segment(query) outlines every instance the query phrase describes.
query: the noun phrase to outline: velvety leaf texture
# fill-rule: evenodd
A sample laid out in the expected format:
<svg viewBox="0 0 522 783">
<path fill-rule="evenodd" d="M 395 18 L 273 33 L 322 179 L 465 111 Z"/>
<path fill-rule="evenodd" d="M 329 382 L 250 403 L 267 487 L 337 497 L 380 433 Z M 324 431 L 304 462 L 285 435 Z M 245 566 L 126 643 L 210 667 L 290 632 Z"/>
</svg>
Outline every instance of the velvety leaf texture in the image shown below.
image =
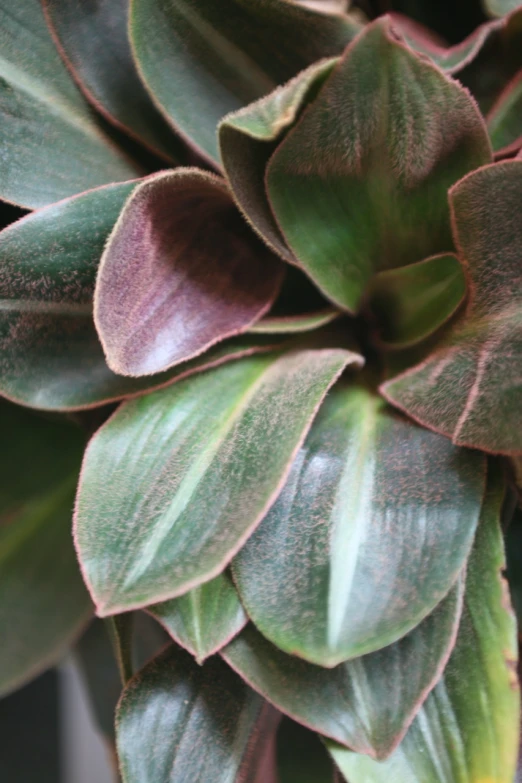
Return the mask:
<svg viewBox="0 0 522 783">
<path fill-rule="evenodd" d="M 428 256 L 453 250 L 447 195 L 448 188 L 468 171 L 490 161 L 491 155 L 485 125 L 470 95 L 433 65 L 419 57 L 395 37 L 387 19 L 370 24 L 347 51 L 317 97 L 276 150 L 267 169 L 267 187 L 274 214 L 290 249 L 323 293 L 337 305 L 353 312 L 358 309 L 373 272 L 419 261 Z"/>
<path fill-rule="evenodd" d="M 48 31 L 39 0 L 0 0 L 0 48 L 2 52 L 0 67 L 0 143 L 2 150 L 0 161 L 0 197 L 23 206 L 34 208 L 109 182 L 126 180 L 139 174 L 134 164 L 122 155 L 100 128 L 61 60 Z"/>
<path fill-rule="evenodd" d="M 301 450 L 297 455 L 285 485 L 272 509 L 234 560 L 234 577 L 246 610 L 262 633 L 285 651 L 324 666 L 334 666 L 347 659 L 375 651 L 399 639 L 429 614 L 454 584 L 469 554 L 480 511 L 484 486 L 484 460 L 481 455 L 454 447 L 450 442 L 395 415 L 380 398 L 357 385 L 340 382 L 328 395 Z M 441 547 L 447 553 L 441 562 Z"/>
<path fill-rule="evenodd" d="M 516 625 L 501 572 L 505 564 L 499 518 L 503 494 L 503 483 L 497 474 L 489 484 L 476 540 L 470 560 L 463 615 L 455 648 L 443 676 L 428 698 L 398 749 L 386 761 L 378 762 L 333 745 L 329 746 L 335 761 L 351 783 L 482 783 L 512 783 L 515 771 L 519 739 L 519 689 L 516 673 L 517 640 Z"/>
<path fill-rule="evenodd" d="M 222 0 L 218 5 L 212 0 L 131 0 L 131 38 L 140 71 L 147 87 L 168 118 L 208 159 L 219 162 L 216 133 L 216 126 L 225 115 L 261 97 L 320 58 L 338 55 L 360 28 L 345 16 L 329 16 L 283 0 Z M 173 79 L 172 74 L 183 74 L 181 79 Z"/>
<path fill-rule="evenodd" d="M 440 347 L 418 365 L 384 385 L 383 392 L 388 399 L 424 425 L 443 433 L 457 443 L 496 453 L 522 454 L 522 403 L 520 365 L 522 358 L 522 296 L 520 292 L 520 253 L 522 230 L 518 216 L 522 195 L 522 161 L 510 161 L 482 168 L 465 178 L 452 189 L 450 196 L 459 255 L 469 279 L 470 294 L 466 311 Z"/>
<path fill-rule="evenodd" d="M 218 575 L 236 553 L 277 496 L 293 459 L 327 390 L 349 363 L 360 363 L 360 357 L 347 351 L 325 349 L 300 351 L 249 358 L 198 375 L 122 406 L 91 440 L 85 456 L 76 510 L 76 540 L 84 574 L 101 616 L 175 597 Z"/>
<path fill-rule="evenodd" d="M 270 731 L 277 721 L 276 712 L 246 685 L 217 658 L 200 668 L 187 653 L 171 645 L 139 673 L 128 685 L 119 704 L 117 718 L 117 743 L 123 783 L 237 783 L 254 780 L 256 767 L 262 757 Z"/>
<path fill-rule="evenodd" d="M 194 357 L 220 340 L 243 332 L 269 309 L 279 290 L 283 273 L 282 263 L 253 236 L 237 211 L 223 181 L 196 168 L 158 174 L 138 187 L 127 203 L 110 238 L 99 268 L 95 298 L 95 321 L 110 369 L 122 375 L 139 376 L 160 372 Z"/>
<path fill-rule="evenodd" d="M 250 624 L 222 653 L 223 657 L 247 682 L 280 710 L 320 733 L 362 753 L 381 758 L 390 753 L 400 741 L 424 700 L 439 678 L 453 647 L 461 613 L 464 579 L 460 578 L 448 595 L 430 615 L 405 637 L 384 649 L 344 663 L 332 669 L 325 669 L 287 655 L 274 646 Z"/>
</svg>

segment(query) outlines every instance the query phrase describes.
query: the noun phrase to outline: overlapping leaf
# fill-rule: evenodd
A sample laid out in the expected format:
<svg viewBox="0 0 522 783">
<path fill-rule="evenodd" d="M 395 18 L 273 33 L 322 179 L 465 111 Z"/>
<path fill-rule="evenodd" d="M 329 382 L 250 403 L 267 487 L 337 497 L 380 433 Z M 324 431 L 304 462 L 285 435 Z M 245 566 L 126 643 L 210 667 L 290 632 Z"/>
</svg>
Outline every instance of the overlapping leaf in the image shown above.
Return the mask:
<svg viewBox="0 0 522 783">
<path fill-rule="evenodd" d="M 519 740 L 519 689 L 516 673 L 516 626 L 501 574 L 504 564 L 503 546 L 499 518 L 504 486 L 497 474 L 489 484 L 483 511 L 468 571 L 464 610 L 456 646 L 442 678 L 428 698 L 398 749 L 385 761 L 378 762 L 330 744 L 334 759 L 351 783 L 469 783 L 473 782 L 512 783 L 515 772 Z"/>
<path fill-rule="evenodd" d="M 522 403 L 520 365 L 522 358 L 522 295 L 520 291 L 520 249 L 522 241 L 522 228 L 518 216 L 522 195 L 522 161 L 510 161 L 482 168 L 459 182 L 450 193 L 459 256 L 469 277 L 470 295 L 466 311 L 440 347 L 419 364 L 384 385 L 383 392 L 388 399 L 424 425 L 446 434 L 456 443 L 496 453 L 522 453 Z"/>
<path fill-rule="evenodd" d="M 248 331 L 251 334 L 294 334 L 304 332 L 313 331 L 332 322 L 340 315 L 339 311 L 334 308 L 325 308 L 324 310 L 302 315 L 284 316 L 268 316 L 260 320 L 251 326 Z"/>
<path fill-rule="evenodd" d="M 0 143 L 2 150 L 0 161 L 0 197 L 26 207 L 39 207 L 68 196 L 110 182 L 126 180 L 138 174 L 136 166 L 119 151 L 102 131 L 60 58 L 47 28 L 39 0 L 1 0 L 0 5 L 0 42 L 2 53 L 0 68 Z"/>
<path fill-rule="evenodd" d="M 95 298 L 95 321 L 110 368 L 123 375 L 138 376 L 161 372 L 174 365 L 192 358 L 219 341 L 245 331 L 269 309 L 279 290 L 283 274 L 283 265 L 252 233 L 241 218 L 222 180 L 197 169 L 180 169 L 154 176 L 137 188 L 127 203 L 110 238 L 99 268 Z"/>
<path fill-rule="evenodd" d="M 519 71 L 507 86 L 492 109 L 488 116 L 488 128 L 493 147 L 497 151 L 506 154 L 522 147 L 522 71 Z"/>
<path fill-rule="evenodd" d="M 461 613 L 464 579 L 460 578 L 457 585 L 430 615 L 405 637 L 384 649 L 344 663 L 332 669 L 325 669 L 287 655 L 274 646 L 250 625 L 221 654 L 246 681 L 279 709 L 318 732 L 362 753 L 381 758 L 389 754 L 400 741 L 424 700 L 439 678 L 453 647 Z"/>
<path fill-rule="evenodd" d="M 264 752 L 269 731 L 277 722 L 277 714 L 216 657 L 202 667 L 198 666 L 186 652 L 172 645 L 139 673 L 128 685 L 119 704 L 117 720 L 117 742 L 123 783 L 235 783 L 255 779 L 255 772 Z"/>
<path fill-rule="evenodd" d="M 199 0 L 197 4 L 186 0 L 168 0 L 160 4 L 154 0 L 131 0 L 131 37 L 139 68 L 149 90 L 172 123 L 210 160 L 219 161 L 215 127 L 225 115 L 261 97 L 319 59 L 339 54 L 360 28 L 345 15 L 327 15 L 284 0 L 257 0 L 247 3 L 242 0 L 221 0 L 218 6 L 213 0 Z"/>
<path fill-rule="evenodd" d="M 85 575 L 101 615 L 109 614 L 175 597 L 219 574 L 257 525 L 277 495 L 325 392 L 348 363 L 360 363 L 360 357 L 343 349 L 305 350 L 245 359 L 193 377 L 139 399 L 126 403 L 98 432 L 87 449 L 77 502 L 76 539 Z"/>
<path fill-rule="evenodd" d="M 375 651 L 401 638 L 427 616 L 454 584 L 470 551 L 481 507 L 484 479 L 484 459 L 478 454 L 454 447 L 448 440 L 410 423 L 386 407 L 382 399 L 358 385 L 341 382 L 330 392 L 293 464 L 287 481 L 275 504 L 234 561 L 234 576 L 245 609 L 262 633 L 281 649 L 323 666 L 334 666 L 347 659 Z M 446 556 L 440 559 L 441 546 Z"/>
</svg>

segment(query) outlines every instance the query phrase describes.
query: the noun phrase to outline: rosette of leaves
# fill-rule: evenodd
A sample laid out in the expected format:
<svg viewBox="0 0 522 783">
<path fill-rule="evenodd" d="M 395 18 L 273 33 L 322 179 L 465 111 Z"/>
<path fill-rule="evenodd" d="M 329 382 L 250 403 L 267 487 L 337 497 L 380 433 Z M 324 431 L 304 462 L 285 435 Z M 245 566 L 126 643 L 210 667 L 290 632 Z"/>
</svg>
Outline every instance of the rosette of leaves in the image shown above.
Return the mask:
<svg viewBox="0 0 522 783">
<path fill-rule="evenodd" d="M 113 735 L 116 667 L 96 624 L 77 643 L 102 729 L 117 749 L 123 783 L 161 783 L 347 779 L 353 783 L 509 783 L 515 774 L 519 736 L 516 624 L 503 577 L 503 535 L 516 511 L 522 440 L 522 311 L 521 276 L 522 122 L 518 98 L 522 12 L 507 1 L 474 6 L 481 25 L 460 42 L 447 44 L 422 25 L 429 19 L 397 3 L 388 17 L 327 0 L 138 0 L 89 4 L 73 0 L 19 0 L 15 8 L 1 0 L 0 196 L 8 225 L 0 234 L 1 335 L 0 388 L 5 433 L 0 608 L 6 642 L 0 652 L 0 687 L 5 693 L 54 662 L 78 638 L 93 609 L 108 623 L 124 685 Z M 133 647 L 156 652 L 159 642 L 134 631 L 145 613 L 167 632 L 170 643 L 135 674 Z M 510 557 L 510 577 L 517 583 L 517 558 Z M 70 526 L 74 499 L 74 550 Z"/>
</svg>

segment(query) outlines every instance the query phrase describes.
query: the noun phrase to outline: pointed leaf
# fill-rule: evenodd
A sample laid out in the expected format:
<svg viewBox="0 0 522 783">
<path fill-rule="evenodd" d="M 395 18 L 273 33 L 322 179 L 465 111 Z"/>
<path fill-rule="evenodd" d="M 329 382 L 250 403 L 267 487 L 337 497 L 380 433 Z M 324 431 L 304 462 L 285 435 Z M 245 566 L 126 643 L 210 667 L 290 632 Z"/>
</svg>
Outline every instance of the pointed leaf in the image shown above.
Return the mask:
<svg viewBox="0 0 522 783">
<path fill-rule="evenodd" d="M 519 71 L 506 87 L 489 114 L 487 120 L 489 133 L 494 150 L 505 154 L 516 151 L 522 146 L 522 71 Z"/>
<path fill-rule="evenodd" d="M 199 663 L 219 650 L 241 631 L 248 619 L 238 597 L 237 592 L 229 576 L 225 573 L 177 598 L 149 607 L 148 611 L 162 624 L 175 641 L 194 655 Z"/>
<path fill-rule="evenodd" d="M 139 173 L 134 164 L 127 160 L 100 129 L 82 96 L 72 80 L 55 47 L 47 27 L 39 0 L 0 0 L 0 28 L 3 32 L 2 59 L 0 63 L 0 144 L 2 151 L 0 162 L 0 197 L 26 207 L 39 207 L 81 191 L 115 181 L 127 180 Z"/>
<path fill-rule="evenodd" d="M 349 48 L 316 99 L 275 151 L 267 170 L 268 193 L 279 227 L 296 258 L 322 291 L 334 303 L 354 313 L 358 309 L 370 279 L 375 271 L 411 264 L 430 255 L 453 251 L 447 196 L 447 188 L 466 173 L 492 159 L 486 130 L 478 109 L 466 91 L 423 58 L 418 57 L 392 34 L 387 18 L 369 25 Z"/>
<path fill-rule="evenodd" d="M 248 331 L 252 334 L 288 334 L 306 332 L 315 330 L 330 323 L 340 316 L 340 312 L 333 308 L 325 308 L 325 310 L 313 313 L 291 316 L 266 316 L 250 327 Z"/>
<path fill-rule="evenodd" d="M 249 626 L 221 653 L 225 659 L 247 682 L 280 710 L 320 733 L 361 752 L 376 757 L 384 757 L 399 743 L 427 695 L 439 679 L 453 647 L 461 611 L 464 579 L 460 578 L 457 584 L 429 616 L 405 637 L 384 649 L 344 663 L 332 669 L 326 669 L 292 657 L 282 652 L 257 632 L 253 626 Z"/>
<path fill-rule="evenodd" d="M 518 749 L 520 700 L 516 669 L 517 644 L 516 626 L 501 573 L 504 566 L 503 544 L 499 523 L 500 510 L 503 497 L 503 485 L 497 474 L 489 484 L 483 511 L 469 566 L 463 616 L 456 645 L 443 677 L 429 696 L 400 746 L 386 761 L 377 762 L 328 743 L 334 759 L 351 783 L 513 783 Z"/>
<path fill-rule="evenodd" d="M 386 347 L 397 348 L 405 348 L 422 341 L 442 326 L 455 312 L 463 300 L 466 290 L 466 283 L 462 268 L 456 256 L 452 254 L 435 256 L 408 266 L 379 273 L 372 279 L 369 296 L 369 303 L 378 325 L 380 342 Z"/>
<path fill-rule="evenodd" d="M 308 350 L 244 359 L 185 380 L 150 395 L 124 404 L 92 439 L 86 452 L 76 509 L 76 539 L 85 576 L 101 616 L 173 598 L 220 574 L 275 500 L 293 459 L 327 390 L 348 363 L 360 363 L 360 357 L 346 350 Z"/>
<path fill-rule="evenodd" d="M 338 55 L 360 27 L 347 17 L 326 15 L 283 0 L 262 0 L 246 3 L 241 0 L 222 0 L 218 5 L 212 0 L 198 0 L 197 4 L 180 0 L 158 3 L 153 0 L 131 0 L 131 38 L 141 75 L 155 100 L 173 124 L 210 160 L 219 162 L 216 134 L 217 123 L 227 114 L 261 97 L 320 58 Z M 182 74 L 182 78 L 173 79 L 171 74 Z"/>
<path fill-rule="evenodd" d="M 200 667 L 180 648 L 170 646 L 142 670 L 127 686 L 118 708 L 117 723 L 117 740 L 123 783 L 236 783 L 254 779 L 257 765 L 262 757 L 270 731 L 278 719 L 274 710 L 248 688 L 217 658 Z"/>
<path fill-rule="evenodd" d="M 483 0 L 486 11 L 490 13 L 493 16 L 499 17 L 504 16 L 519 8 L 522 4 L 519 0 Z"/>
<path fill-rule="evenodd" d="M 463 179 L 449 192 L 459 254 L 469 280 L 470 294 L 466 310 L 440 346 L 421 363 L 385 384 L 381 389 L 388 400 L 423 424 L 452 438 L 455 443 L 497 453 L 522 453 L 522 397 L 520 393 L 520 362 L 522 358 L 522 294 L 520 290 L 520 248 L 522 241 L 522 226 L 517 218 L 522 194 L 522 161 L 509 161 L 482 168 Z"/>
<path fill-rule="evenodd" d="M 92 607 L 82 581 L 72 543 L 71 524 L 75 485 L 83 447 L 83 436 L 73 426 L 62 421 L 49 421 L 2 401 L 0 405 L 0 425 L 4 446 L 2 450 L 2 486 L 0 492 L 0 626 L 3 630 L 0 648 L 0 694 L 19 686 L 59 660 L 65 650 L 88 620 Z"/>
<path fill-rule="evenodd" d="M 161 372 L 199 354 L 220 340 L 243 332 L 269 309 L 281 285 L 283 268 L 279 260 L 253 236 L 236 209 L 223 181 L 198 169 L 181 169 L 153 176 L 137 188 L 127 203 L 111 235 L 100 264 L 95 295 L 95 321 L 110 369 L 122 375 L 138 376 Z"/>
<path fill-rule="evenodd" d="M 44 9 L 48 23 L 64 61 L 88 100 L 110 121 L 144 143 L 155 152 L 170 160 L 174 160 L 183 154 L 182 145 L 152 102 L 139 77 L 134 63 L 128 38 L 128 0 L 98 0 L 95 5 L 78 0 L 44 0 Z"/>
<path fill-rule="evenodd" d="M 343 661 L 381 648 L 404 636 L 435 608 L 456 581 L 470 550 L 481 507 L 484 483 L 484 457 L 455 447 L 445 438 L 435 435 L 396 415 L 379 397 L 351 382 L 337 384 L 325 401 L 295 461 L 283 490 L 259 527 L 233 561 L 234 576 L 244 607 L 261 632 L 281 649 L 322 666 L 335 666 Z M 441 563 L 441 547 L 446 553 Z"/>
</svg>

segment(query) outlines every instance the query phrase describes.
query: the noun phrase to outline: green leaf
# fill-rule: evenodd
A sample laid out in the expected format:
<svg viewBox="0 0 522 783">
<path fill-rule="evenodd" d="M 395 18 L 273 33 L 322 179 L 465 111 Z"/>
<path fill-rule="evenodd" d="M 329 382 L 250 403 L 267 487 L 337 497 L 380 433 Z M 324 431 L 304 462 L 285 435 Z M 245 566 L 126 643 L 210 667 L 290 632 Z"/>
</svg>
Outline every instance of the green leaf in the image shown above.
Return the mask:
<svg viewBox="0 0 522 783">
<path fill-rule="evenodd" d="M 327 743 L 334 759 L 351 783 L 482 783 L 512 783 L 515 771 L 519 739 L 519 716 L 520 702 L 516 668 L 517 645 L 516 626 L 501 573 L 504 566 L 503 545 L 499 522 L 503 493 L 503 483 L 497 472 L 490 480 L 475 544 L 470 558 L 463 615 L 456 645 L 443 677 L 429 696 L 400 746 L 387 760 L 380 762 L 355 754 L 331 743 Z"/>
<path fill-rule="evenodd" d="M 519 71 L 506 87 L 489 114 L 487 120 L 489 134 L 494 150 L 505 154 L 516 151 L 522 146 L 522 71 Z"/>
<path fill-rule="evenodd" d="M 522 241 L 522 226 L 517 216 L 522 194 L 522 161 L 509 161 L 482 168 L 466 177 L 451 190 L 450 199 L 459 254 L 469 281 L 470 294 L 466 310 L 450 330 L 441 345 L 421 363 L 383 385 L 382 390 L 387 399 L 424 425 L 451 437 L 454 443 L 495 453 L 522 454 L 522 405 L 520 369 L 522 358 L 522 295 L 520 291 L 520 248 Z"/>
<path fill-rule="evenodd" d="M 386 18 L 369 25 L 347 51 L 311 106 L 279 145 L 271 159 L 266 176 L 268 195 L 277 221 L 290 249 L 319 288 L 333 303 L 351 312 L 357 311 L 372 276 L 376 271 L 408 265 L 429 256 L 453 251 L 447 189 L 468 171 L 492 160 L 485 124 L 468 92 L 425 59 L 419 57 L 395 37 Z"/>
<path fill-rule="evenodd" d="M 223 574 L 177 598 L 149 607 L 148 611 L 162 624 L 175 641 L 196 657 L 198 663 L 202 663 L 204 659 L 217 652 L 242 630 L 248 619 L 238 597 L 237 592 L 228 574 Z"/>
<path fill-rule="evenodd" d="M 274 710 L 248 688 L 218 658 L 214 658 L 202 667 L 198 666 L 189 655 L 179 648 L 170 646 L 139 673 L 125 689 L 117 714 L 117 743 L 123 783 L 236 783 L 255 779 L 255 771 L 265 749 L 270 730 L 279 718 Z"/>
<path fill-rule="evenodd" d="M 134 673 L 133 652 L 134 616 L 134 612 L 126 612 L 106 619 L 107 629 L 110 637 L 122 684 L 124 685 L 130 680 Z"/>
<path fill-rule="evenodd" d="M 239 214 L 223 180 L 198 169 L 180 169 L 158 174 L 139 185 L 126 204 L 108 242 L 100 264 L 96 287 L 94 310 L 95 322 L 110 368 L 121 375 L 140 376 L 161 372 L 174 365 L 197 356 L 217 342 L 245 331 L 270 308 L 281 286 L 284 270 L 282 263 L 254 236 Z"/>
<path fill-rule="evenodd" d="M 169 0 L 159 3 L 154 0 L 131 0 L 131 39 L 140 72 L 153 97 L 170 121 L 209 160 L 219 162 L 216 134 L 217 123 L 227 114 L 265 95 L 320 58 L 338 55 L 360 27 L 346 16 L 328 16 L 283 0 L 222 0 L 218 5 L 212 0 L 198 0 L 197 4 L 183 0 Z"/>
<path fill-rule="evenodd" d="M 304 727 L 284 717 L 277 731 L 277 761 L 278 783 L 334 783 L 332 762 L 328 755 L 324 745 L 315 734 Z"/>
<path fill-rule="evenodd" d="M 484 486 L 484 458 L 478 454 L 454 447 L 450 442 L 398 416 L 382 399 L 363 387 L 347 382 L 338 383 L 328 396 L 294 462 L 285 486 L 267 516 L 233 561 L 234 578 L 245 609 L 260 631 L 282 650 L 322 666 L 333 667 L 347 659 L 361 656 L 395 642 L 423 621 L 453 586 L 469 554 L 480 512 Z M 441 547 L 446 553 L 441 562 Z"/>
<path fill-rule="evenodd" d="M 346 350 L 301 350 L 301 351 L 244 359 L 185 380 L 145 397 L 125 403 L 92 439 L 86 452 L 76 508 L 76 539 L 85 575 L 101 616 L 173 598 L 220 574 L 273 503 L 324 395 L 346 365 L 360 363 L 360 357 Z"/>
<path fill-rule="evenodd" d="M 369 302 L 379 330 L 379 340 L 383 346 L 393 348 L 406 348 L 424 340 L 443 325 L 455 312 L 461 303 L 466 291 L 466 281 L 461 265 L 454 254 L 434 256 L 409 266 L 378 273 L 370 283 Z"/>
<path fill-rule="evenodd" d="M 500 17 L 504 16 L 512 12 L 522 6 L 521 0 L 483 0 L 485 10 L 493 16 Z"/>
<path fill-rule="evenodd" d="M 83 437 L 75 427 L 62 421 L 49 421 L 2 401 L 0 405 L 0 427 L 4 444 L 2 463 L 2 486 L 0 490 L 0 627 L 4 630 L 0 649 L 0 693 L 7 693 L 56 663 L 87 621 L 92 608 L 81 577 L 72 543 L 71 524 L 75 485 L 83 448 Z"/>
<path fill-rule="evenodd" d="M 101 130 L 62 62 L 48 30 L 39 0 L 0 0 L 0 28 L 2 32 L 2 59 L 0 63 L 0 144 L 2 151 L 0 162 L 0 197 L 26 207 L 39 207 L 93 187 L 134 177 L 140 173 L 132 162 L 126 159 Z"/>
<path fill-rule="evenodd" d="M 128 3 L 111 0 L 99 0 L 94 4 L 76 0 L 44 0 L 44 9 L 48 23 L 64 61 L 88 100 L 110 121 L 142 142 L 156 153 L 171 161 L 183 155 L 182 144 L 153 104 L 138 75 L 128 39 Z"/>
<path fill-rule="evenodd" d="M 454 644 L 462 607 L 464 580 L 461 575 L 456 585 L 428 617 L 399 641 L 378 651 L 343 663 L 332 669 L 325 669 L 281 652 L 250 625 L 222 651 L 222 655 L 247 683 L 283 712 L 318 732 L 362 753 L 381 758 L 390 753 L 400 741 L 423 702 L 440 677 Z"/>
<path fill-rule="evenodd" d="M 320 328 L 332 322 L 340 316 L 340 312 L 333 308 L 325 308 L 324 310 L 313 313 L 287 316 L 266 316 L 251 326 L 248 331 L 251 334 L 292 334 L 312 331 Z"/>
</svg>

